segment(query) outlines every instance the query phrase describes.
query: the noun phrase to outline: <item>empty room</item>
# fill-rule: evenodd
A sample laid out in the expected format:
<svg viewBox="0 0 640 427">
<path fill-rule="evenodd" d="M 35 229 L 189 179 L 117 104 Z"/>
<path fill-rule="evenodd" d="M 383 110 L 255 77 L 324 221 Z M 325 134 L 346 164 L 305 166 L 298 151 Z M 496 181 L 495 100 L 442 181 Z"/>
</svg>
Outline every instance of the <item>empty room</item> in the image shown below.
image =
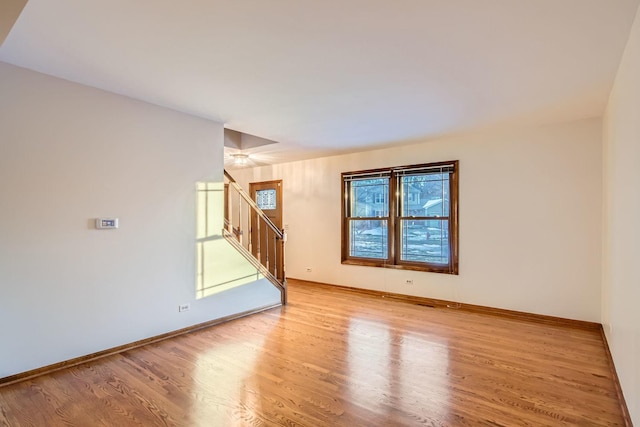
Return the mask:
<svg viewBox="0 0 640 427">
<path fill-rule="evenodd" d="M 640 422 L 640 233 L 640 0 L 366 0 L 309 2 L 292 0 L 95 0 L 0 0 L 0 426 L 631 426 Z"/>
</svg>

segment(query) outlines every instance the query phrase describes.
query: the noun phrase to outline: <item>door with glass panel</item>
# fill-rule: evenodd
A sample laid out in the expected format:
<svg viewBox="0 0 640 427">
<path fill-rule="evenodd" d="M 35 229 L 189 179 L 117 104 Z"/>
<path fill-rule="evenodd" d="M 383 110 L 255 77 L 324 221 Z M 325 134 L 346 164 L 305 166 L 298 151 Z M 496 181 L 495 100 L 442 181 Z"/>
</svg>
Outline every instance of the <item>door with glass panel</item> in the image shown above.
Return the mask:
<svg viewBox="0 0 640 427">
<path fill-rule="evenodd" d="M 284 265 L 282 241 L 276 238 L 270 225 L 265 219 L 252 212 L 251 223 L 251 250 L 254 256 L 275 276 L 280 280 L 284 280 Z M 259 208 L 263 211 L 269 222 L 279 230 L 282 230 L 282 181 L 280 180 L 250 183 L 249 189 L 251 198 L 255 201 Z"/>
</svg>

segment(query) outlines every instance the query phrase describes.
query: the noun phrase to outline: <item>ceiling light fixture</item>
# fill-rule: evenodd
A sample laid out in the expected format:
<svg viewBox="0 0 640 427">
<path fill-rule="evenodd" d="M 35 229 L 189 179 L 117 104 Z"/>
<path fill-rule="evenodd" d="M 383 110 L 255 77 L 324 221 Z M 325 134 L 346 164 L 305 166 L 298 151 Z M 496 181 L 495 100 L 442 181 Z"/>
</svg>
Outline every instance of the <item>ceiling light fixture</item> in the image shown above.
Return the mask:
<svg viewBox="0 0 640 427">
<path fill-rule="evenodd" d="M 231 157 L 233 158 L 233 162 L 235 166 L 244 166 L 248 165 L 249 155 L 244 153 L 235 153 L 237 154 L 232 154 Z"/>
</svg>

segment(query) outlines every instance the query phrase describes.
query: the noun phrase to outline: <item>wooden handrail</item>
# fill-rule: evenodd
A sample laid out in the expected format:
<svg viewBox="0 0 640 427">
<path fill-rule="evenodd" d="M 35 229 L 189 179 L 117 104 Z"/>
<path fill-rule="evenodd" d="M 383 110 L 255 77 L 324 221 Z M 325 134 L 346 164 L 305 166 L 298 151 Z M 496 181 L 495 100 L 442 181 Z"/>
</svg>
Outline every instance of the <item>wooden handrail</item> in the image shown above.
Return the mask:
<svg viewBox="0 0 640 427">
<path fill-rule="evenodd" d="M 278 239 L 283 239 L 285 233 L 277 227 L 273 223 L 268 217 L 258 206 L 230 174 L 225 170 L 224 173 L 233 187 L 238 193 L 247 203 L 261 219 L 263 219 L 276 235 Z"/>
</svg>

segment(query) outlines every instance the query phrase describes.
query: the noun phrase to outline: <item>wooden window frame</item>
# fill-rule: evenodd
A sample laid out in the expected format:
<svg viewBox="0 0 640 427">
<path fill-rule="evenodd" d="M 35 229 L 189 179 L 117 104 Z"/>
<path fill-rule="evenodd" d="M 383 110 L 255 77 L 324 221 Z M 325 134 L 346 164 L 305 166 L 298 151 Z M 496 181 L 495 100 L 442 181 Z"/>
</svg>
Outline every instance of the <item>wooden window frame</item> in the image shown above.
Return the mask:
<svg viewBox="0 0 640 427">
<path fill-rule="evenodd" d="M 458 185 L 459 161 L 449 161 L 367 170 L 341 173 L 341 264 L 422 271 L 458 275 L 458 248 L 459 232 L 458 216 L 459 196 Z M 448 264 L 443 264 L 414 261 L 404 261 L 400 259 L 401 231 L 401 221 L 410 218 L 416 220 L 442 220 L 446 217 L 415 217 L 400 217 L 400 180 L 403 172 L 410 170 L 433 169 L 452 165 L 453 171 L 449 172 L 449 196 L 450 200 L 448 222 Z M 356 257 L 350 255 L 349 248 L 350 244 L 349 225 L 356 217 L 350 215 L 349 195 L 353 176 L 374 176 L 388 174 L 389 178 L 389 196 L 388 217 L 381 218 L 357 217 L 361 220 L 372 219 L 387 220 L 387 259 Z"/>
</svg>

